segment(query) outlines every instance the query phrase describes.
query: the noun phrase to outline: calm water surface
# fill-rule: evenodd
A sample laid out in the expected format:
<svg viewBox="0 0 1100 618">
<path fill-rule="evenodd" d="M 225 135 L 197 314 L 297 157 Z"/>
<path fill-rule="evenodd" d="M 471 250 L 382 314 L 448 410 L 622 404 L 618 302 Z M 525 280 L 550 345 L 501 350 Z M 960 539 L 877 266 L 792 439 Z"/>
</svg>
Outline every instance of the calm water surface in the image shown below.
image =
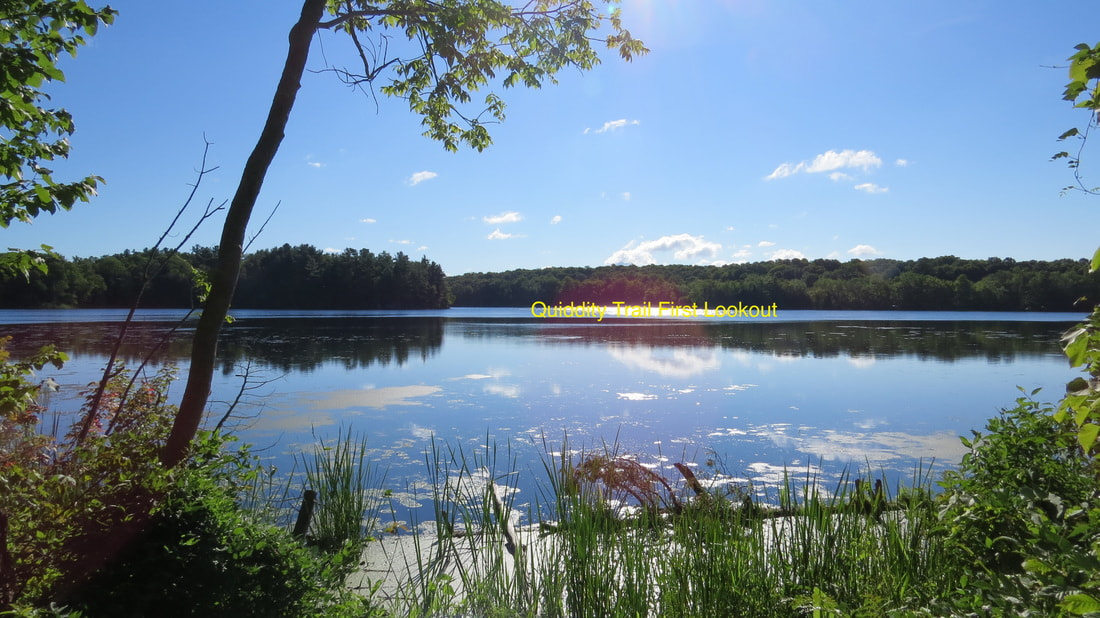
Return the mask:
<svg viewBox="0 0 1100 618">
<path fill-rule="evenodd" d="M 228 401 L 236 394 L 246 364 L 255 380 L 270 380 L 245 401 L 237 431 L 281 468 L 289 469 L 293 454 L 348 427 L 367 434 L 372 457 L 389 470 L 388 482 L 404 505 L 425 504 L 425 452 L 431 440 L 482 455 L 487 440 L 514 458 L 521 504 L 532 499 L 543 470 L 544 441 L 556 451 L 567 434 L 572 447 L 589 449 L 612 443 L 675 478 L 674 461 L 719 461 L 735 482 L 764 487 L 778 483 L 784 468 L 834 479 L 848 466 L 873 469 L 895 479 L 910 478 L 917 464 L 935 459 L 937 471 L 956 463 L 963 452 L 959 440 L 1021 395 L 1016 387 L 1045 389 L 1039 398 L 1054 399 L 1073 374 L 1057 346 L 1060 333 L 1085 315 L 957 312 L 844 312 L 780 311 L 779 319 L 546 320 L 532 318 L 528 309 L 460 309 L 425 312 L 233 312 L 238 321 L 225 329 L 212 401 Z M 72 408 L 80 390 L 101 371 L 124 311 L 0 311 L 0 336 L 11 335 L 16 354 L 53 341 L 73 359 L 52 376 L 64 387 L 53 403 Z M 193 320 L 171 333 L 182 311 L 143 312 L 122 349 L 127 365 L 136 365 L 152 343 L 168 338 L 154 365 L 170 362 L 185 370 Z M 214 403 L 212 411 L 219 416 L 225 404 Z"/>
</svg>

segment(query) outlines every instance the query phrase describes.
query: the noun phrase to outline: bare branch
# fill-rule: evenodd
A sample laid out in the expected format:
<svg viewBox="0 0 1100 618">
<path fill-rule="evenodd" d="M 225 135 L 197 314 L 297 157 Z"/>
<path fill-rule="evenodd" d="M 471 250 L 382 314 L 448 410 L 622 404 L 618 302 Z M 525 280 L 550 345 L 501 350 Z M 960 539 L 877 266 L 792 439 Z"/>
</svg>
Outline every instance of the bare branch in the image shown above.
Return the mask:
<svg viewBox="0 0 1100 618">
<path fill-rule="evenodd" d="M 247 242 L 243 248 L 242 253 L 246 253 L 255 239 L 260 236 L 268 223 L 277 211 L 281 203 L 281 199 L 276 205 L 257 231 Z"/>
</svg>

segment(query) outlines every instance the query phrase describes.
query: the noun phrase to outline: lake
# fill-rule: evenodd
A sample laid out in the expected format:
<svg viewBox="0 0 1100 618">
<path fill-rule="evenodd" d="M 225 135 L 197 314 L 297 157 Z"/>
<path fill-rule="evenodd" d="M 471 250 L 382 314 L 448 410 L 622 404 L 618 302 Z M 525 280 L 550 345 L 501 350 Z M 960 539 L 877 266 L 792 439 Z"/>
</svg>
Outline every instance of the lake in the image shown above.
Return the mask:
<svg viewBox="0 0 1100 618">
<path fill-rule="evenodd" d="M 519 488 L 518 505 L 532 502 L 542 477 L 545 451 L 558 451 L 567 435 L 571 449 L 615 448 L 678 480 L 673 462 L 694 462 L 702 475 L 712 462 L 725 473 L 721 480 L 762 490 L 781 481 L 785 468 L 802 479 L 808 473 L 832 482 L 849 467 L 886 475 L 892 483 L 908 480 L 919 465 L 935 461 L 935 472 L 957 463 L 964 452 L 959 440 L 1022 395 L 1016 387 L 1045 389 L 1036 398 L 1055 401 L 1074 375 L 1060 351 L 1059 335 L 1085 314 L 958 312 L 840 312 L 779 310 L 777 318 L 539 319 L 528 309 L 455 309 L 439 311 L 370 311 L 356 312 L 234 311 L 236 321 L 224 329 L 212 402 L 233 400 L 247 364 L 252 380 L 266 382 L 248 393 L 232 426 L 280 469 L 290 470 L 294 455 L 345 428 L 366 434 L 371 458 L 387 470 L 387 484 L 404 508 L 422 509 L 397 518 L 430 519 L 425 451 L 432 442 L 480 457 L 495 446 L 500 467 L 516 469 L 504 482 Z M 72 357 L 63 370 L 46 373 L 63 386 L 51 402 L 56 408 L 76 409 L 80 391 L 100 373 L 124 311 L 68 310 L 64 311 L 0 311 L 0 336 L 12 335 L 16 355 L 52 341 Z M 121 350 L 126 365 L 135 366 L 154 342 L 168 337 L 153 366 L 173 362 L 185 371 L 193 320 L 174 331 L 182 311 L 141 312 Z M 213 413 L 219 417 L 226 404 L 213 403 Z"/>
</svg>

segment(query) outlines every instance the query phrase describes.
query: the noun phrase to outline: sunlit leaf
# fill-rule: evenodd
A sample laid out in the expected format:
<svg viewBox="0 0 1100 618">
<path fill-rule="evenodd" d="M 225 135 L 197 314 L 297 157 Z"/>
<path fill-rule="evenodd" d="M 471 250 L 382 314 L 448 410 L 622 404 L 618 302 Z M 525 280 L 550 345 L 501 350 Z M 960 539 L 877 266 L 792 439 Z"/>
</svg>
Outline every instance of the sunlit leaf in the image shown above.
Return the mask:
<svg viewBox="0 0 1100 618">
<path fill-rule="evenodd" d="M 1098 432 L 1100 432 L 1100 425 L 1089 423 L 1080 428 L 1078 432 L 1078 440 L 1082 447 L 1086 452 L 1090 452 L 1097 439 Z"/>
<path fill-rule="evenodd" d="M 1060 605 L 1062 609 L 1073 614 L 1082 615 L 1091 613 L 1100 612 L 1100 601 L 1090 595 L 1082 593 L 1067 595 Z"/>
</svg>

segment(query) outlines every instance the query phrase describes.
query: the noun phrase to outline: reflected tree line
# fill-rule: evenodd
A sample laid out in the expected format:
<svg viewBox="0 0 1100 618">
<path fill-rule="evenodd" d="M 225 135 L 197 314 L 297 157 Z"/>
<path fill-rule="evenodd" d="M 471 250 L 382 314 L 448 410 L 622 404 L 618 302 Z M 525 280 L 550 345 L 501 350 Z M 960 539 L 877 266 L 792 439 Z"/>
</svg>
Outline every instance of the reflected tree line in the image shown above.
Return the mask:
<svg viewBox="0 0 1100 618">
<path fill-rule="evenodd" d="M 1053 311 L 1079 310 L 1100 299 L 1100 273 L 1089 274 L 1087 260 L 1017 261 L 1010 258 L 967 259 L 947 256 L 904 261 L 889 259 L 839 261 L 830 259 L 799 259 L 716 266 L 663 265 L 515 270 L 498 273 L 473 273 L 447 278 L 455 306 L 528 306 L 534 302 L 594 302 L 602 304 L 617 302 L 663 301 L 717 305 L 735 303 L 766 305 L 777 303 L 780 309 L 911 310 L 944 310 L 959 309 Z M 1083 295 L 1089 302 L 1076 304 Z"/>
<path fill-rule="evenodd" d="M 218 366 L 224 375 L 239 373 L 241 365 L 250 361 L 254 366 L 286 372 L 309 372 L 326 365 L 338 364 L 350 370 L 375 366 L 404 365 L 412 360 L 426 361 L 437 353 L 443 343 L 443 318 L 397 318 L 375 319 L 340 318 L 309 319 L 293 318 L 265 319 L 238 319 L 224 328 L 219 344 Z M 98 322 L 0 326 L 0 337 L 13 336 L 9 348 L 16 356 L 34 351 L 46 342 L 56 344 L 74 358 L 108 356 L 119 330 L 118 324 Z M 118 357 L 126 367 L 135 368 L 155 346 L 158 350 L 150 363 L 154 366 L 169 362 L 186 363 L 190 355 L 191 338 L 195 321 L 191 320 L 182 326 L 169 322 L 136 322 L 130 325 Z"/>
<path fill-rule="evenodd" d="M 252 252 L 245 256 L 234 302 L 235 308 L 341 309 L 446 308 L 449 302 L 444 272 L 438 264 L 427 259 L 413 260 L 403 253 L 374 253 L 365 249 L 347 249 L 339 253 L 325 252 L 310 245 L 284 246 Z M 151 252 L 144 250 L 91 258 L 49 258 L 47 274 L 32 270 L 29 281 L 18 274 L 0 280 L 0 308 L 102 307 L 129 307 L 141 289 Z M 167 259 L 142 296 L 141 306 L 153 308 L 189 308 L 198 305 L 197 282 L 216 263 L 216 248 L 196 246 L 189 252 L 174 255 Z"/>
<path fill-rule="evenodd" d="M 662 348 L 716 348 L 803 357 L 869 356 L 883 358 L 905 356 L 947 361 L 969 358 L 1003 361 L 1038 355 L 1061 355 L 1057 342 L 1066 325 L 1054 322 L 772 322 L 750 321 L 739 322 L 624 320 L 601 324 L 578 320 L 520 320 L 498 319 L 324 317 L 315 319 L 287 318 L 243 318 L 226 327 L 219 348 L 219 369 L 225 376 L 240 372 L 239 366 L 251 360 L 253 366 L 285 372 L 307 372 L 337 363 L 348 370 L 428 361 L 440 351 L 445 336 L 465 338 L 500 338 L 564 346 L 597 344 Z M 74 357 L 106 357 L 118 331 L 117 324 L 102 323 L 0 326 L 0 336 L 13 335 L 12 352 L 31 351 L 46 342 L 57 343 Z M 149 350 L 177 325 L 163 322 L 137 322 L 131 326 L 120 357 L 129 368 L 138 365 Z M 191 325 L 173 331 L 155 358 L 154 364 L 170 362 L 186 363 L 189 353 Z"/>
<path fill-rule="evenodd" d="M 823 358 L 842 356 L 892 357 L 913 356 L 923 359 L 950 361 L 967 358 L 983 358 L 989 361 L 1007 361 L 1015 358 L 1043 355 L 1062 356 L 1058 341 L 1068 324 L 1047 322 L 919 322 L 903 323 L 883 321 L 807 322 L 781 322 L 747 321 L 729 322 L 697 321 L 619 320 L 607 325 L 574 325 L 562 320 L 542 325 L 540 334 L 556 345 L 590 344 L 596 342 L 624 346 L 718 348 L 789 356 Z"/>
</svg>

